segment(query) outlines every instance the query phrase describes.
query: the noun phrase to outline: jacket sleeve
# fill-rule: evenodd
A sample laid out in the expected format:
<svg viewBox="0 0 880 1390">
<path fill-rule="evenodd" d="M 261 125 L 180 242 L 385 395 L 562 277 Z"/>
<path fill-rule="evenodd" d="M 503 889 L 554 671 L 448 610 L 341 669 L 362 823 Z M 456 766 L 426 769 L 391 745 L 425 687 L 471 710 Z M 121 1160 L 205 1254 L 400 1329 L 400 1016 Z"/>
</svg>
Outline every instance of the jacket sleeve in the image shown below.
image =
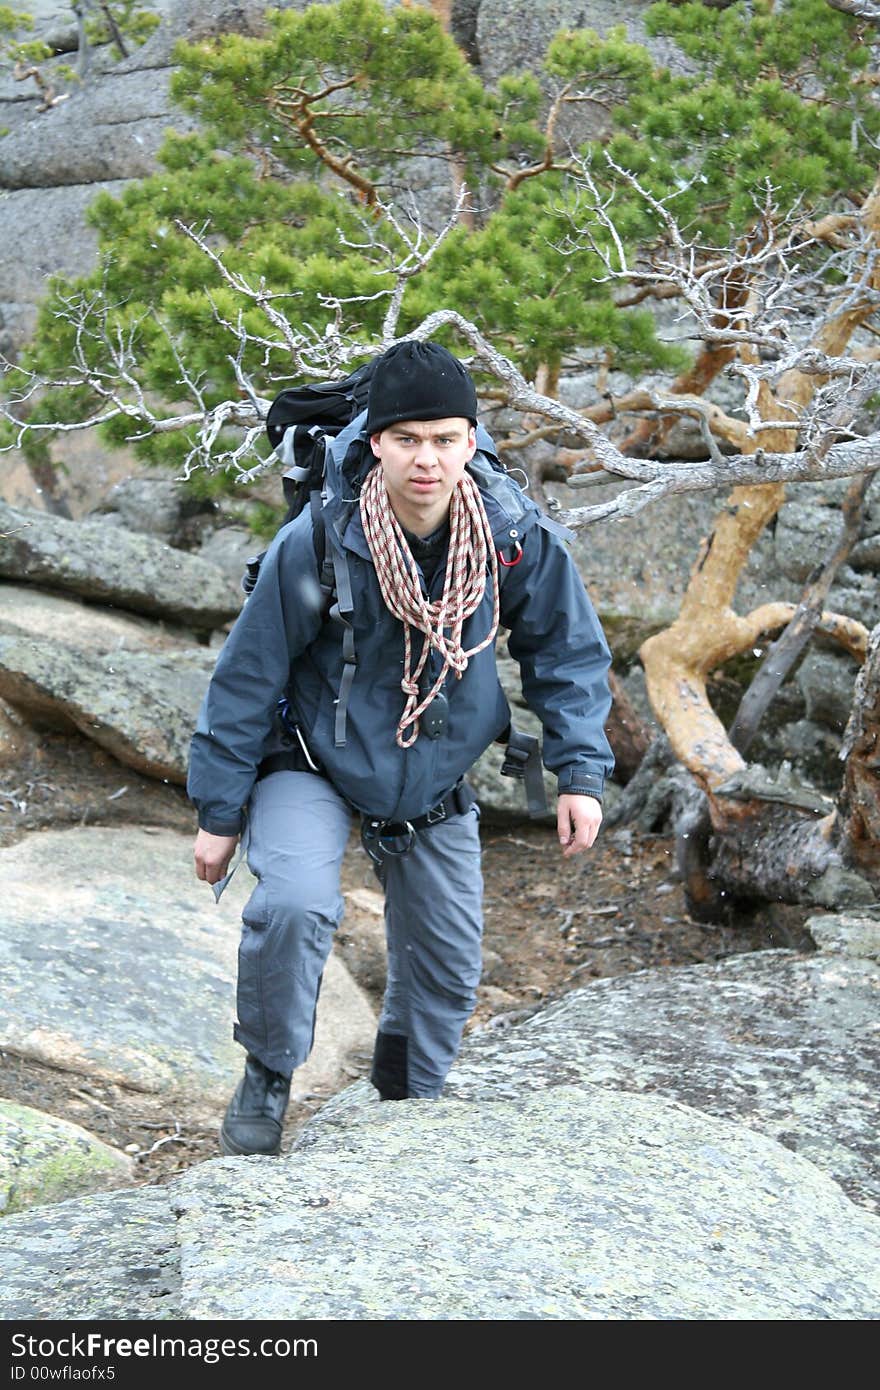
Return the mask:
<svg viewBox="0 0 880 1390">
<path fill-rule="evenodd" d="M 605 781 L 613 770 L 614 758 L 604 730 L 611 703 L 608 675 L 611 655 L 598 618 L 565 542 L 538 520 L 525 532 L 521 562 L 508 570 L 501 586 L 501 623 L 509 629 L 508 649 L 520 666 L 523 694 L 529 707 L 540 718 L 544 731 L 543 764 L 557 775 L 559 793 L 580 793 L 601 798 Z"/>
<path fill-rule="evenodd" d="M 322 608 L 310 513 L 308 509 L 278 532 L 262 562 L 257 581 L 222 648 L 200 710 L 191 744 L 187 785 L 188 796 L 197 808 L 200 827 L 216 835 L 238 835 L 243 827 L 244 812 L 267 739 L 272 729 L 277 704 L 288 684 L 291 665 L 320 632 Z"/>
</svg>

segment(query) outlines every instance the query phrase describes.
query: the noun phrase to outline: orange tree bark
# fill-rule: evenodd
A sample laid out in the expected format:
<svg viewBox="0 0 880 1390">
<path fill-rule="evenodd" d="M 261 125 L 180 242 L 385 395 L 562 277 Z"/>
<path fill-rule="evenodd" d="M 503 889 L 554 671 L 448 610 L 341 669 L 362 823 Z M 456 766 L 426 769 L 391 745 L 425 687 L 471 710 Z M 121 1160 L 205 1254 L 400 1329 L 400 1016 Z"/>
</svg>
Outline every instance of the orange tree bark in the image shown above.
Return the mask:
<svg viewBox="0 0 880 1390">
<path fill-rule="evenodd" d="M 742 783 L 746 765 L 711 706 L 705 689 L 708 673 L 786 622 L 794 609 L 771 602 L 742 617 L 733 610 L 733 595 L 752 546 L 784 500 L 783 484 L 735 488 L 696 561 L 678 618 L 668 629 L 648 639 L 641 648 L 649 698 L 677 756 L 707 795 L 707 814 L 716 852 L 724 835 L 749 845 L 738 890 L 746 897 L 750 863 L 756 894 L 763 880 L 768 895 L 800 900 L 799 861 L 806 879 L 815 878 L 834 865 L 833 818 L 799 806 L 773 807 L 770 815 L 765 795 L 743 796 L 736 783 Z M 865 293 L 849 293 L 815 337 L 813 345 L 830 355 L 842 355 L 854 330 L 875 312 L 874 296 L 880 287 L 880 271 L 872 265 L 864 276 Z M 783 375 L 775 393 L 763 384 L 757 402 L 762 419 L 779 419 L 785 407 L 803 410 L 823 379 L 794 370 Z M 864 653 L 867 635 L 861 623 L 824 613 L 820 623 L 854 652 Z M 877 187 L 863 208 L 862 218 L 875 246 L 880 240 L 880 200 Z M 762 445 L 769 451 L 794 450 L 796 432 L 782 429 L 762 432 Z M 768 872 L 757 846 L 767 838 L 769 858 L 776 864 L 770 840 L 782 846 L 782 863 Z"/>
</svg>

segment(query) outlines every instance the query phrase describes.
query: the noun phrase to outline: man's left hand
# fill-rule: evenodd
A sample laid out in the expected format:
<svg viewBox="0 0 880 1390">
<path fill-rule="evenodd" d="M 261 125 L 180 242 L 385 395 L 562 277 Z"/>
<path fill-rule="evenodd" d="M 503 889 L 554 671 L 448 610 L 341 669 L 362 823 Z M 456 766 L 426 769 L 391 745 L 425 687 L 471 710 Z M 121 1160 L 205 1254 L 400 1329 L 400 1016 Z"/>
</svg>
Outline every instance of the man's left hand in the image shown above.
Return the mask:
<svg viewBox="0 0 880 1390">
<path fill-rule="evenodd" d="M 602 810 L 601 803 L 593 797 L 585 795 L 563 794 L 558 797 L 557 814 L 557 824 L 559 840 L 562 847 L 563 857 L 570 857 L 592 846 L 596 838 L 602 819 Z"/>
</svg>

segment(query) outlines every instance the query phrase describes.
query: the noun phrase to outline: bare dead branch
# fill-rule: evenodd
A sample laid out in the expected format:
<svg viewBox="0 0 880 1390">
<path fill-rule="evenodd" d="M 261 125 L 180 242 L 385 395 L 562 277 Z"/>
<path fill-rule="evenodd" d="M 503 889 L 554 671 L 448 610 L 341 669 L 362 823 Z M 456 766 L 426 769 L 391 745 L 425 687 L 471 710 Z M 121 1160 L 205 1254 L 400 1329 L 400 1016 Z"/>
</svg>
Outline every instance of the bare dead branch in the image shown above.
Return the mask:
<svg viewBox="0 0 880 1390">
<path fill-rule="evenodd" d="M 407 251 L 403 259 L 395 262 L 391 268 L 395 278 L 382 328 L 381 340 L 384 347 L 394 340 L 404 295 L 409 281 L 423 271 L 469 207 L 469 190 L 463 181 L 459 187 L 454 206 L 441 229 L 423 249 L 424 233 L 416 204 L 412 209 L 411 219 L 415 234 L 410 234 L 397 217 L 391 207 L 383 203 L 378 204 L 382 213 L 394 229 Z"/>
<path fill-rule="evenodd" d="M 880 4 L 874 3 L 874 0 L 827 0 L 828 4 L 833 8 L 852 17 L 866 20 L 874 25 L 880 26 Z"/>
<path fill-rule="evenodd" d="M 197 408 L 173 415 L 162 415 L 146 399 L 134 373 L 136 325 L 110 332 L 107 306 L 89 299 L 66 302 L 63 311 L 78 329 L 72 372 L 60 381 L 33 379 L 9 402 L 0 404 L 0 414 L 16 427 L 15 445 L 19 445 L 26 431 L 75 432 L 124 416 L 132 421 L 131 441 L 161 433 L 191 431 L 193 440 L 182 464 L 187 476 L 196 466 L 231 467 L 248 479 L 269 465 L 267 461 L 245 468 L 247 456 L 262 431 L 269 403 L 255 387 L 244 367 L 244 353 L 256 340 L 265 354 L 282 346 L 288 348 L 292 370 L 312 378 L 331 377 L 341 368 L 376 351 L 376 343 L 287 326 L 283 340 L 250 336 L 241 317 L 235 325 L 221 319 L 237 345 L 230 357 L 242 398 L 206 408 L 200 384 L 187 370 L 176 344 L 169 338 L 183 385 Z M 546 419 L 550 430 L 561 428 L 586 444 L 591 464 L 610 476 L 638 484 L 604 503 L 558 513 L 568 524 L 579 527 L 615 516 L 634 515 L 656 499 L 677 493 L 719 488 L 733 484 L 804 480 L 870 472 L 880 466 L 879 435 L 836 442 L 820 457 L 815 447 L 793 453 L 745 453 L 725 457 L 710 438 L 721 411 L 700 399 L 644 392 L 627 404 L 629 409 L 664 409 L 703 420 L 709 460 L 701 463 L 671 463 L 625 457 L 589 417 L 534 389 L 514 364 L 486 339 L 476 325 L 451 309 L 431 313 L 410 335 L 424 341 L 444 325 L 453 325 L 474 350 L 479 366 L 501 383 L 503 401 L 516 410 Z M 36 424 L 23 417 L 20 410 L 39 389 L 82 386 L 103 403 L 83 420 Z M 807 368 L 831 376 L 846 371 L 865 391 L 874 385 L 878 365 L 813 353 L 804 357 Z M 255 288 L 227 269 L 208 247 L 208 253 L 226 279 L 247 298 L 281 317 L 264 286 Z M 110 366 L 101 372 L 89 364 L 85 343 L 100 338 Z M 213 452 L 222 431 L 235 427 L 245 432 L 235 448 Z M 583 469 L 570 477 L 573 487 L 594 476 Z M 190 229 L 183 229 L 198 245 L 204 239 Z M 799 358 L 790 352 L 783 361 L 786 368 Z M 748 368 L 763 381 L 765 368 Z"/>
<path fill-rule="evenodd" d="M 635 291 L 619 300 L 627 305 L 650 296 L 680 299 L 693 317 L 696 335 L 707 347 L 750 347 L 777 356 L 795 341 L 798 322 L 815 320 L 815 299 L 823 294 L 830 270 L 840 271 L 855 302 L 862 303 L 871 290 L 875 249 L 856 216 L 836 214 L 817 221 L 802 217 L 797 206 L 782 213 L 776 202 L 776 190 L 768 180 L 755 204 L 755 229 L 731 247 L 700 245 L 686 238 L 673 215 L 674 201 L 690 184 L 661 199 L 653 194 L 633 172 L 620 165 L 605 151 L 604 156 L 609 173 L 639 197 L 657 218 L 662 233 L 648 263 L 628 264 L 611 212 L 615 190 L 602 194 L 589 161 L 581 158 L 575 182 L 583 192 L 569 216 L 572 230 L 557 250 L 563 255 L 581 255 L 586 246 L 599 258 L 606 272 L 596 282 L 632 283 Z M 724 286 L 750 285 L 748 300 L 736 296 L 728 308 Z M 815 265 L 805 253 L 820 248 L 826 254 Z M 613 246 L 614 255 L 598 234 L 600 230 Z"/>
<path fill-rule="evenodd" d="M 294 353 L 298 344 L 297 336 L 288 319 L 274 307 L 274 302 L 301 298 L 299 292 L 280 293 L 267 291 L 264 279 L 258 288 L 253 288 L 243 277 L 229 270 L 221 259 L 206 242 L 204 236 L 178 219 L 174 219 L 174 224 L 182 234 L 189 238 L 214 265 L 223 280 L 238 293 L 249 299 L 258 306 L 275 329 L 279 331 L 289 350 Z"/>
<path fill-rule="evenodd" d="M 588 507 L 569 509 L 554 509 L 554 516 L 564 524 L 577 528 L 610 518 L 636 515 L 647 506 L 665 497 L 681 493 L 711 490 L 731 486 L 825 480 L 880 470 L 880 433 L 832 447 L 820 462 L 811 450 L 798 453 L 757 453 L 753 455 L 724 457 L 723 469 L 714 463 L 654 464 L 654 478 L 635 488 L 625 490 L 609 501 Z M 570 479 L 570 486 L 578 486 L 579 474 Z"/>
<path fill-rule="evenodd" d="M 609 159 L 610 173 L 631 186 L 652 207 L 663 228 L 666 250 L 654 269 L 628 266 L 624 245 L 588 164 L 581 167 L 581 182 L 590 199 L 593 222 L 576 230 L 595 249 L 592 226 L 602 228 L 604 262 L 611 278 L 651 279 L 677 290 L 693 317 L 698 335 L 714 344 L 739 345 L 746 360 L 730 367 L 746 381 L 746 423 L 695 393 L 637 390 L 578 412 L 537 387 L 469 320 L 452 308 L 431 313 L 409 336 L 427 339 L 443 325 L 453 326 L 474 351 L 476 365 L 498 384 L 491 396 L 540 422 L 528 430 L 529 440 L 562 430 L 585 448 L 566 453 L 573 487 L 601 478 L 634 484 L 601 504 L 559 512 L 575 528 L 612 516 L 633 515 L 655 499 L 675 493 L 747 484 L 837 476 L 874 469 L 872 441 L 847 438 L 829 427 L 828 410 L 880 385 L 878 362 L 796 346 L 777 331 L 779 318 L 791 310 L 791 296 L 815 277 L 799 271 L 797 260 L 809 238 L 793 219 L 780 226 L 773 205 L 774 191 L 768 183 L 757 208 L 768 230 L 731 251 L 689 246 L 671 211 L 674 199 L 656 199 L 633 175 Z M 248 479 L 272 464 L 248 457 L 262 431 L 269 402 L 264 395 L 267 376 L 282 360 L 288 373 L 269 380 L 333 378 L 394 341 L 406 285 L 423 270 L 464 213 L 469 195 L 463 185 L 448 219 L 438 233 L 427 236 L 415 207 L 409 220 L 381 201 L 363 220 L 364 239 L 357 249 L 375 261 L 375 273 L 388 281 L 372 295 L 322 299 L 334 322 L 320 328 L 293 320 L 289 311 L 300 295 L 276 292 L 230 268 L 207 240 L 207 228 L 174 224 L 199 250 L 238 298 L 260 309 L 269 330 L 261 334 L 246 324 L 243 310 L 232 320 L 211 300 L 214 319 L 230 337 L 228 360 L 239 396 L 208 407 L 203 379 L 189 372 L 181 346 L 162 324 L 176 366 L 179 386 L 193 409 L 166 412 L 145 397 L 137 373 L 138 320 L 121 326 L 114 306 L 101 294 L 63 299 L 58 313 L 74 327 L 73 363 L 64 381 L 22 380 L 0 412 L 15 428 L 18 445 L 28 430 L 70 433 L 123 417 L 131 422 L 131 441 L 177 430 L 189 438 L 182 469 L 228 467 Z M 666 462 L 627 456 L 599 426 L 623 413 L 697 419 L 708 458 L 700 463 Z M 865 296 L 873 293 L 874 263 L 848 218 L 828 217 L 822 228 L 830 258 L 860 255 L 857 291 L 864 321 Z M 80 387 L 96 405 L 81 420 L 32 425 L 27 415 L 36 392 L 58 386 Z M 809 411 L 782 400 L 774 420 L 759 408 L 759 395 L 775 377 L 792 370 L 821 376 L 830 389 L 817 391 Z M 386 298 L 388 302 L 379 342 L 346 331 L 350 305 Z M 761 285 L 759 292 L 731 299 L 718 290 L 731 275 Z M 760 440 L 782 432 L 799 443 L 794 453 L 759 449 Z M 754 349 L 772 344 L 773 362 L 761 362 Z M 720 437 L 738 451 L 730 458 L 717 445 Z M 239 432 L 235 444 L 227 443 L 230 429 Z M 261 387 L 254 385 L 258 361 Z"/>
<path fill-rule="evenodd" d="M 650 469 L 646 470 L 643 461 L 625 458 L 607 437 L 590 421 L 556 399 L 542 395 L 531 386 L 516 366 L 487 340 L 475 325 L 454 310 L 438 310 L 429 316 L 409 335 L 420 340 L 428 339 L 441 325 L 455 326 L 460 334 L 476 350 L 481 366 L 507 387 L 507 404 L 519 410 L 544 416 L 572 429 L 575 434 L 588 440 L 595 450 L 597 458 L 608 471 L 632 478 L 650 477 Z"/>
</svg>

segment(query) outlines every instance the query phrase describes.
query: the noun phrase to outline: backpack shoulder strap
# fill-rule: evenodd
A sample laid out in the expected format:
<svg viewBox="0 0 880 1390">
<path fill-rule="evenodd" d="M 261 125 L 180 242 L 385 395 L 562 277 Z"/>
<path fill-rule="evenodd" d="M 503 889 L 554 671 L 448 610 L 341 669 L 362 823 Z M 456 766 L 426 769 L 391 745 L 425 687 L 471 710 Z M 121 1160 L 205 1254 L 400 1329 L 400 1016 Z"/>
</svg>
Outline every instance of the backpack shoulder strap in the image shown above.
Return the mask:
<svg viewBox="0 0 880 1390">
<path fill-rule="evenodd" d="M 335 703 L 334 743 L 336 747 L 344 747 L 346 743 L 347 708 L 357 666 L 353 621 L 354 603 L 350 573 L 344 549 L 339 542 L 327 545 L 326 530 L 322 528 L 322 535 L 325 552 L 322 573 L 322 591 L 324 587 L 323 573 L 327 571 L 331 588 L 332 602 L 329 612 L 330 619 L 342 627 L 342 652 L 344 665 L 337 698 Z"/>
<path fill-rule="evenodd" d="M 329 609 L 335 590 L 335 576 L 332 558 L 328 556 L 325 521 L 323 513 L 322 494 L 314 489 L 310 494 L 309 501 L 311 511 L 313 543 L 322 594 L 327 602 L 325 606 Z"/>
<path fill-rule="evenodd" d="M 347 735 L 347 709 L 357 666 L 353 619 L 354 604 L 351 580 L 345 550 L 339 542 L 328 541 L 326 520 L 322 494 L 314 490 L 310 496 L 314 543 L 326 616 L 341 627 L 343 667 L 339 690 L 335 703 L 334 742 L 337 747 L 345 747 Z"/>
</svg>

